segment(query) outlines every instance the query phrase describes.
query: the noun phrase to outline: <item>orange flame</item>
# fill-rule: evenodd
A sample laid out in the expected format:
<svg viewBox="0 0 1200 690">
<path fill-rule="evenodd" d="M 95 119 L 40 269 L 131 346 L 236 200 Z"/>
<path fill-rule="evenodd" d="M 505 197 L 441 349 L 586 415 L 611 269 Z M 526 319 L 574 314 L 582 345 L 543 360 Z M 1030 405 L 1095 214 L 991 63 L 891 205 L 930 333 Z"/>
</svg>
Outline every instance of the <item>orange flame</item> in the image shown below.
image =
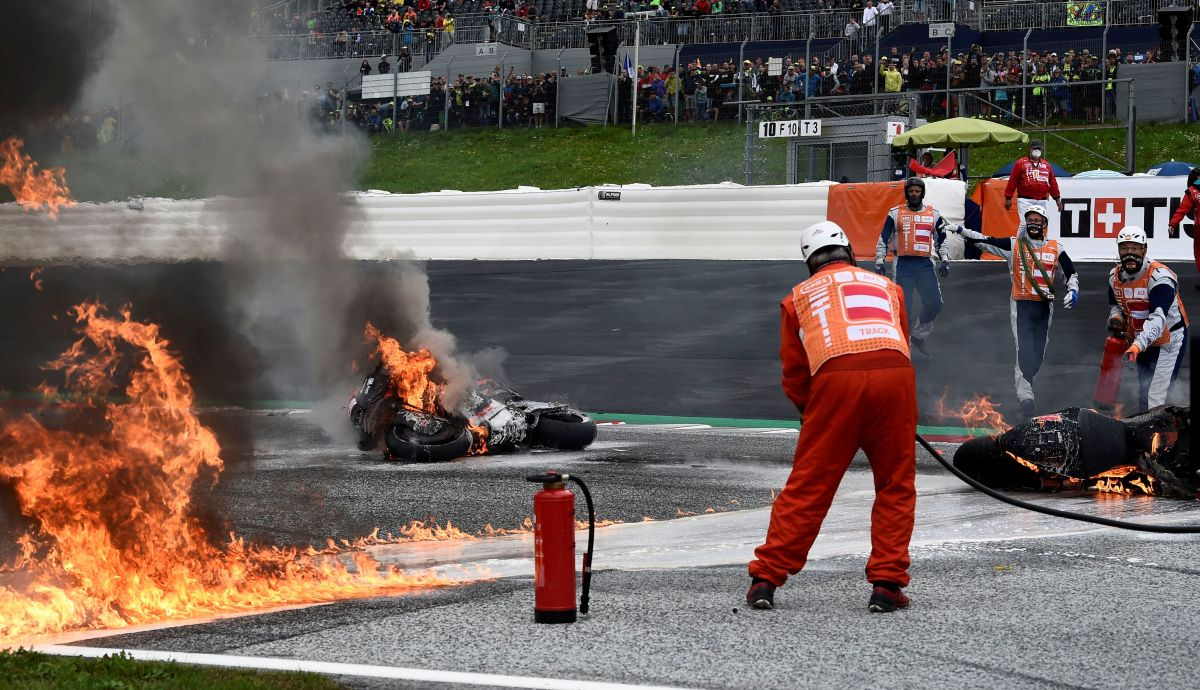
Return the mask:
<svg viewBox="0 0 1200 690">
<path fill-rule="evenodd" d="M 17 538 L 21 556 L 0 569 L 0 641 L 13 641 L 68 630 L 122 627 L 140 623 L 291 604 L 321 602 L 449 584 L 448 580 L 431 575 L 413 576 L 379 564 L 362 553 L 318 557 L 294 548 L 253 546 L 231 533 L 227 544 L 215 545 L 191 509 L 191 488 L 205 476 L 214 482 L 223 466 L 217 439 L 193 414 L 194 394 L 184 368 L 155 324 L 134 322 L 127 307 L 119 317 L 106 316 L 100 304 L 81 304 L 73 310 L 83 336 L 47 368 L 63 373 L 67 397 L 81 402 L 76 408 L 83 430 L 47 428 L 32 414 L 6 419 L 0 427 L 0 476 L 13 487 L 18 508 L 36 526 Z M 116 371 L 129 371 L 124 390 L 114 377 Z M 116 403 L 107 395 L 121 390 Z"/>
<path fill-rule="evenodd" d="M 445 415 L 439 399 L 445 387 L 433 380 L 432 375 L 439 363 L 428 349 L 422 348 L 414 352 L 406 351 L 395 338 L 385 335 L 369 321 L 365 326 L 364 339 L 377 345 L 374 355 L 378 357 L 388 371 L 393 392 L 406 406 L 437 415 Z M 487 442 L 489 430 L 484 426 L 469 423 L 468 427 L 472 434 L 472 446 L 467 455 L 478 455 L 486 453 L 488 449 Z"/>
<path fill-rule="evenodd" d="M 0 142 L 0 184 L 7 186 L 18 203 L 28 211 L 41 209 L 44 205 L 51 218 L 57 218 L 59 208 L 72 206 L 75 204 L 65 183 L 65 168 L 53 168 L 37 171 L 37 165 L 29 155 L 22 153 L 23 141 L 15 136 Z"/>
<path fill-rule="evenodd" d="M 1156 479 L 1144 473 L 1134 465 L 1115 467 L 1092 477 L 1086 482 L 1086 487 L 1101 493 L 1128 495 L 1139 493 L 1147 495 L 1157 495 L 1159 487 Z"/>
<path fill-rule="evenodd" d="M 970 430 L 984 429 L 996 432 L 1002 432 L 1011 427 L 996 408 L 987 395 L 978 395 L 965 402 L 960 409 L 945 416 L 955 416 L 961 419 L 964 427 Z M 938 405 L 941 407 L 941 400 Z"/>
<path fill-rule="evenodd" d="M 43 268 L 37 267 L 30 272 L 29 278 L 33 283 L 36 290 L 41 291 L 43 290 L 43 279 L 38 276 L 43 272 Z"/>
</svg>

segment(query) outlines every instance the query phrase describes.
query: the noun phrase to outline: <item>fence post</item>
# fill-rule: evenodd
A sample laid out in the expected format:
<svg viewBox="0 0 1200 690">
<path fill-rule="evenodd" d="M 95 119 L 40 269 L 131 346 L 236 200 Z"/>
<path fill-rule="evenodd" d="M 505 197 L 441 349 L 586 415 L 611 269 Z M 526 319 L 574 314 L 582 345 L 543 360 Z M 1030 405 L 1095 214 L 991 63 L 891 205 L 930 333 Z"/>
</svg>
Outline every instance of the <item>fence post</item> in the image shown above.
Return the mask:
<svg viewBox="0 0 1200 690">
<path fill-rule="evenodd" d="M 676 82 L 675 89 L 673 109 L 674 119 L 674 124 L 678 126 L 679 118 L 679 98 L 682 85 L 682 81 L 680 75 L 680 55 L 682 46 L 677 44 L 675 51 L 674 67 L 675 67 L 674 77 Z"/>
<path fill-rule="evenodd" d="M 1131 175 L 1135 172 L 1136 166 L 1136 108 L 1134 104 L 1134 85 L 1132 79 L 1128 84 L 1127 121 L 1127 143 L 1126 141 L 1127 174 Z"/>
<path fill-rule="evenodd" d="M 1104 60 L 1104 69 L 1102 76 L 1106 83 L 1100 86 L 1101 98 L 1101 108 L 1100 123 L 1104 123 L 1107 118 L 1107 89 L 1108 85 L 1107 74 L 1108 67 L 1107 62 L 1107 38 L 1110 28 L 1109 15 L 1110 13 L 1106 11 L 1104 15 L 1105 19 L 1105 27 L 1102 36 L 1102 40 L 1101 59 Z M 1115 112 L 1111 114 L 1115 117 Z M 1115 90 L 1115 83 L 1113 86 Z"/>
<path fill-rule="evenodd" d="M 1191 124 L 1188 115 L 1189 106 L 1191 99 L 1191 59 L 1190 54 L 1191 38 L 1195 25 L 1194 22 L 1189 28 L 1185 40 L 1185 66 L 1184 85 L 1183 122 L 1186 124 Z"/>
<path fill-rule="evenodd" d="M 451 56 L 447 63 L 447 68 L 446 84 L 444 90 L 443 126 L 446 131 L 450 129 L 449 124 L 450 96 L 450 80 L 451 66 L 456 56 Z"/>
<path fill-rule="evenodd" d="M 740 102 L 744 100 L 743 86 L 744 78 L 744 50 L 749 38 L 742 40 L 739 48 L 738 69 L 738 77 L 736 91 L 736 96 L 738 103 L 738 121 L 742 123 L 745 113 L 745 109 L 743 104 Z"/>
<path fill-rule="evenodd" d="M 395 57 L 397 63 L 392 70 L 393 78 L 392 117 L 393 126 L 391 134 L 395 134 L 398 129 L 398 75 L 400 66 L 397 46 L 398 40 L 398 34 L 393 33 L 392 52 Z"/>
<path fill-rule="evenodd" d="M 560 50 L 559 57 L 557 60 L 558 69 L 556 73 L 554 82 L 555 86 L 555 128 L 559 128 L 560 120 L 559 108 L 560 104 L 560 92 L 562 69 L 562 63 L 561 58 L 562 50 Z M 607 123 L 607 115 L 605 120 Z"/>
<path fill-rule="evenodd" d="M 503 130 L 504 96 L 503 92 L 506 79 L 504 68 L 508 52 L 505 52 L 502 57 L 500 63 L 501 86 L 500 91 L 500 95 L 498 109 L 498 129 Z"/>
<path fill-rule="evenodd" d="M 753 185 L 753 158 L 754 152 L 753 111 L 747 108 L 746 117 L 746 147 L 745 157 L 746 159 L 745 168 L 746 186 Z"/>
<path fill-rule="evenodd" d="M 1026 106 L 1028 98 L 1028 94 L 1025 88 L 1028 82 L 1028 41 L 1029 37 L 1032 32 L 1032 27 L 1026 31 L 1023 42 L 1021 69 L 1022 80 L 1021 99 L 1021 118 L 1024 122 L 1026 114 Z"/>
</svg>

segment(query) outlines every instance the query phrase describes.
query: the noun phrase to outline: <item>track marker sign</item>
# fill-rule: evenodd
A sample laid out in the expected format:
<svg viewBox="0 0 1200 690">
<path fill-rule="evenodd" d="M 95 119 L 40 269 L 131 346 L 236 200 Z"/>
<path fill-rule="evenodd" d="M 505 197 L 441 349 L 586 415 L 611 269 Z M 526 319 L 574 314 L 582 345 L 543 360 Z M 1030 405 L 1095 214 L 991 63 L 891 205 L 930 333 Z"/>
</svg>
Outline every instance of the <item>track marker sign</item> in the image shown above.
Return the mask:
<svg viewBox="0 0 1200 690">
<path fill-rule="evenodd" d="M 795 120 L 765 121 L 759 123 L 759 138 L 821 136 L 821 119 L 814 120 Z"/>
<path fill-rule="evenodd" d="M 929 30 L 928 37 L 932 39 L 937 38 L 949 38 L 954 36 L 955 32 L 955 24 L 952 22 L 944 23 L 932 23 L 928 25 Z"/>
<path fill-rule="evenodd" d="M 885 124 L 886 130 L 886 143 L 891 144 L 896 137 L 907 132 L 907 123 L 894 121 L 890 121 Z"/>
</svg>

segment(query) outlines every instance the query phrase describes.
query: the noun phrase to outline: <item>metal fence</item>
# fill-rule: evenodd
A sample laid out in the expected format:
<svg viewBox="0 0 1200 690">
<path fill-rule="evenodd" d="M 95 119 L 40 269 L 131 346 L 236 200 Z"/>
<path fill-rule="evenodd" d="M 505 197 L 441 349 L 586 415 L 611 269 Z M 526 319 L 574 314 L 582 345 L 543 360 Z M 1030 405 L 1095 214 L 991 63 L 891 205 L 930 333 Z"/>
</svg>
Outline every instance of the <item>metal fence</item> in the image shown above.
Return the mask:
<svg viewBox="0 0 1200 690">
<path fill-rule="evenodd" d="M 1027 0 L 978 0 L 974 2 L 939 0 L 897 0 L 896 11 L 902 22 L 944 22 L 955 21 L 981 31 L 1060 28 L 1072 26 L 1103 25 L 1115 26 L 1151 24 L 1156 21 L 1158 9 L 1186 4 L 1186 0 L 1100 0 L 1092 3 L 1076 2 L 1034 2 Z M 1104 19 L 1097 21 L 1097 15 L 1086 15 L 1088 5 L 1092 5 Z M 1067 13 L 1070 5 L 1085 11 L 1085 16 Z"/>
</svg>

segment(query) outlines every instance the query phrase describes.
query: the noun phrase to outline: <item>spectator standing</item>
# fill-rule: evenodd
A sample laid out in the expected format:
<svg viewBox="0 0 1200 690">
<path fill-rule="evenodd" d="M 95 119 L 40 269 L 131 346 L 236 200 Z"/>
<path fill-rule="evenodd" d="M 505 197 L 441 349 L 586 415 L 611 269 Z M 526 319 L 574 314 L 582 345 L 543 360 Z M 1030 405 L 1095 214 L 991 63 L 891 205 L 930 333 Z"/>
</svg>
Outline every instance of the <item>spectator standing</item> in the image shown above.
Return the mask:
<svg viewBox="0 0 1200 690">
<path fill-rule="evenodd" d="M 377 69 L 379 74 L 389 74 L 391 71 L 391 65 L 387 58 L 386 54 L 382 55 L 379 63 L 378 64 Z"/>
<path fill-rule="evenodd" d="M 405 73 L 411 71 L 412 65 L 412 57 L 411 52 L 408 46 L 401 46 L 399 55 L 398 56 L 398 68 L 400 72 Z"/>
<path fill-rule="evenodd" d="M 894 5 L 892 0 L 882 0 L 878 6 L 878 19 L 881 31 L 886 34 L 890 30 L 890 26 Z"/>
<path fill-rule="evenodd" d="M 372 68 L 368 60 L 364 58 L 361 63 L 359 68 L 360 76 L 364 77 L 372 73 Z"/>
<path fill-rule="evenodd" d="M 853 14 L 851 14 L 844 29 L 844 35 L 849 43 L 849 49 L 851 53 L 857 52 L 855 48 L 858 41 L 861 27 Z"/>
</svg>

